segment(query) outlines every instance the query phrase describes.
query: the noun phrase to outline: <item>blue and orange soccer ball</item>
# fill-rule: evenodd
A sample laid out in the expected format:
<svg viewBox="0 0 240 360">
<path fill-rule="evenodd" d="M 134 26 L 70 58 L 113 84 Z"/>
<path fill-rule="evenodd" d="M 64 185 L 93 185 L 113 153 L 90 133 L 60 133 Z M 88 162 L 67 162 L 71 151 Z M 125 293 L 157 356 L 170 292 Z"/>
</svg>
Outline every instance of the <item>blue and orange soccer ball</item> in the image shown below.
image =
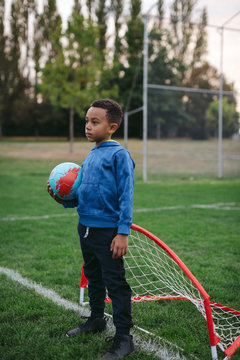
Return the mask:
<svg viewBox="0 0 240 360">
<path fill-rule="evenodd" d="M 75 163 L 69 162 L 65 162 L 56 166 L 51 172 L 49 178 L 49 184 L 53 191 L 60 199 L 65 200 L 71 200 L 77 198 L 77 190 L 82 180 L 82 174 L 81 167 Z"/>
</svg>

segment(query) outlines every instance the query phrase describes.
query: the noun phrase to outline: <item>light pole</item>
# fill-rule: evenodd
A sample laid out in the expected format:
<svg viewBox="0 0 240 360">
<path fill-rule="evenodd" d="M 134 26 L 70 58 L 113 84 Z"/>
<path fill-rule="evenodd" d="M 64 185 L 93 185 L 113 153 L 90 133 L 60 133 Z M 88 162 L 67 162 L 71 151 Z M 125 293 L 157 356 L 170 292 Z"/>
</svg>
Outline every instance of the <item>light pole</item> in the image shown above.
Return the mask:
<svg viewBox="0 0 240 360">
<path fill-rule="evenodd" d="M 143 55 L 143 171 L 143 182 L 147 182 L 147 139 L 148 135 L 147 131 L 148 125 L 148 108 L 147 104 L 148 100 L 148 27 L 148 16 L 151 11 L 158 3 L 154 3 L 150 8 L 144 16 L 143 18 L 144 26 L 144 34 Z"/>
<path fill-rule="evenodd" d="M 147 130 L 148 125 L 147 112 L 148 110 L 147 105 L 148 91 L 147 87 L 148 81 L 148 32 L 147 28 L 148 22 L 148 16 L 146 15 L 143 20 L 144 20 L 144 44 L 143 53 L 144 57 L 143 64 L 143 170 L 142 168 L 143 174 L 143 182 L 147 182 Z"/>
<path fill-rule="evenodd" d="M 228 22 L 229 23 L 233 18 L 240 14 L 240 11 L 239 11 L 226 21 L 223 24 L 220 28 L 220 34 L 221 38 L 220 43 L 220 67 L 219 88 L 219 101 L 218 122 L 218 178 L 222 178 L 222 138 L 223 118 L 223 110 L 222 106 L 223 92 L 223 53 L 224 33 L 224 28 Z"/>
</svg>

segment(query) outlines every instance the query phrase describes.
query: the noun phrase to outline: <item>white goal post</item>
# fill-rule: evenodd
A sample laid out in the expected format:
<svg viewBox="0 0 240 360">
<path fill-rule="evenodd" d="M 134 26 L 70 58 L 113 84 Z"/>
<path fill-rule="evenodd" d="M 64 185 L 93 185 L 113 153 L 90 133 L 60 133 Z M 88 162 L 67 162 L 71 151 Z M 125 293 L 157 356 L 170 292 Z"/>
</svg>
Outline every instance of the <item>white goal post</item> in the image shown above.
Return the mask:
<svg viewBox="0 0 240 360">
<path fill-rule="evenodd" d="M 227 359 L 233 355 L 240 345 L 240 311 L 235 310 L 228 307 L 210 301 L 210 297 L 196 278 L 176 254 L 162 241 L 156 236 L 139 226 L 132 224 L 129 239 L 129 246 L 127 255 L 123 257 L 126 271 L 126 277 L 132 289 L 132 301 L 136 302 L 164 300 L 187 300 L 191 302 L 203 316 L 207 323 L 212 356 L 213 360 L 217 360 L 217 344 L 224 353 Z M 87 281 L 82 267 L 80 286 L 80 304 L 85 306 L 84 297 L 84 290 L 87 285 Z M 106 298 L 105 302 L 110 302 L 112 299 Z"/>
</svg>

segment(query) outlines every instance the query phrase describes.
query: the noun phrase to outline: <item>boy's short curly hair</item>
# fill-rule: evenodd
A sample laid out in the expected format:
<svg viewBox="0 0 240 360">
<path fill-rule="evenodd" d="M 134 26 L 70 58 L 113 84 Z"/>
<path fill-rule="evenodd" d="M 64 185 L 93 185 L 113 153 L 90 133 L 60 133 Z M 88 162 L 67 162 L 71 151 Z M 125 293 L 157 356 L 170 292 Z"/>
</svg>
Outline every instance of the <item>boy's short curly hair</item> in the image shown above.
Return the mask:
<svg viewBox="0 0 240 360">
<path fill-rule="evenodd" d="M 123 116 L 123 112 L 121 107 L 116 101 L 108 99 L 101 99 L 99 100 L 95 100 L 91 105 L 91 107 L 95 107 L 102 108 L 107 110 L 106 115 L 107 119 L 109 122 L 110 123 L 117 123 L 119 128 L 122 121 Z"/>
</svg>

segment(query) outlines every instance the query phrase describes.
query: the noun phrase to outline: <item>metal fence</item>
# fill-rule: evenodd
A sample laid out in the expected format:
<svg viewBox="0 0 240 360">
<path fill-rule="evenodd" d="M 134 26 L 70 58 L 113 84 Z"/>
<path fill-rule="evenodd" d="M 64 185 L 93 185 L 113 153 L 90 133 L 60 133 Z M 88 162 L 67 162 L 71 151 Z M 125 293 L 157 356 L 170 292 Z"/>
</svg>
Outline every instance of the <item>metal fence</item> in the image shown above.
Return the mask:
<svg viewBox="0 0 240 360">
<path fill-rule="evenodd" d="M 143 106 L 126 112 L 124 118 L 124 144 L 132 152 L 141 157 L 142 178 L 145 183 L 148 179 L 157 178 L 159 174 L 172 174 L 177 173 L 182 176 L 206 175 L 217 176 L 221 178 L 225 175 L 233 175 L 240 174 L 240 150 L 238 128 L 232 139 L 223 140 L 224 129 L 223 118 L 223 103 L 225 98 L 233 103 L 237 102 L 237 94 L 230 91 L 223 91 L 223 66 L 224 48 L 223 43 L 224 31 L 232 31 L 238 34 L 238 39 L 240 47 L 240 30 L 226 27 L 227 23 L 240 13 L 236 14 L 219 27 L 208 25 L 209 31 L 217 31 L 220 35 L 218 41 L 220 45 L 219 54 L 219 77 L 217 90 L 175 87 L 159 83 L 156 78 L 156 83 L 149 83 L 149 54 L 148 48 L 149 32 L 152 7 L 144 17 L 143 69 Z M 218 99 L 218 111 L 215 129 L 209 128 L 209 136 L 212 140 L 193 141 L 179 138 L 183 132 L 185 138 L 189 126 L 196 126 L 196 139 L 201 138 L 201 123 L 206 122 L 206 103 L 210 103 Z M 130 148 L 128 138 L 128 128 L 132 117 L 139 113 L 139 121 L 143 117 L 142 128 L 142 149 Z M 174 116 L 182 118 L 182 124 L 176 129 L 174 125 Z M 174 104 L 175 110 L 167 112 L 164 108 L 165 103 Z M 232 62 L 236 58 L 235 54 L 231 54 Z M 178 140 L 162 140 L 163 138 L 176 139 Z M 199 110 L 194 113 L 194 106 Z M 204 99 L 205 106 L 201 108 Z M 170 124 L 171 121 L 173 126 L 165 126 Z M 231 62 L 226 65 L 231 67 Z"/>
</svg>

